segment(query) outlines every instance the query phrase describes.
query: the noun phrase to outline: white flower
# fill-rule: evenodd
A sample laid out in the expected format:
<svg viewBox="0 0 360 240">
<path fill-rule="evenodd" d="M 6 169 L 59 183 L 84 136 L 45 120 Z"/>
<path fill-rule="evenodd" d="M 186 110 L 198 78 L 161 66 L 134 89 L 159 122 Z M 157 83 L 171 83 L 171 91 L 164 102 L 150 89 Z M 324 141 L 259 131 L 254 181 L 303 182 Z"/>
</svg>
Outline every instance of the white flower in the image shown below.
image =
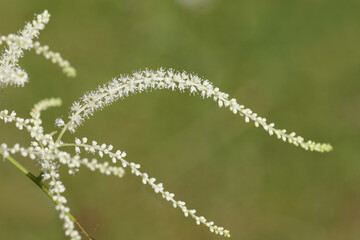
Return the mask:
<svg viewBox="0 0 360 240">
<path fill-rule="evenodd" d="M 227 108 L 233 113 L 244 117 L 245 123 L 253 122 L 256 127 L 260 126 L 271 135 L 275 134 L 278 138 L 303 148 L 307 150 L 323 152 L 332 151 L 331 145 L 327 144 L 316 143 L 311 141 L 304 142 L 302 137 L 296 136 L 295 133 L 287 134 L 285 130 L 275 129 L 273 123 L 268 124 L 266 118 L 260 117 L 250 109 L 238 104 L 235 98 L 230 99 L 227 93 L 221 92 L 219 88 L 213 86 L 208 80 L 204 80 L 195 75 L 184 73 L 186 72 L 178 73 L 171 70 L 158 69 L 157 71 L 146 70 L 134 73 L 130 76 L 124 76 L 114 79 L 103 86 L 99 86 L 97 90 L 87 93 L 78 101 L 74 102 L 70 110 L 69 122 L 67 123 L 66 128 L 73 132 L 88 118 L 93 115 L 96 111 L 100 110 L 114 102 L 135 93 L 139 93 L 145 90 L 167 89 L 183 91 L 189 89 L 190 93 L 199 94 L 204 98 L 211 98 L 217 103 L 220 108 L 223 107 Z"/>
<path fill-rule="evenodd" d="M 140 164 L 133 163 L 128 161 L 124 159 L 126 155 L 125 152 L 121 152 L 119 149 L 114 152 L 110 150 L 105 152 L 104 149 L 106 149 L 106 144 L 99 144 L 94 140 L 90 146 L 79 139 L 75 138 L 75 148 L 82 148 L 89 153 L 93 154 L 96 152 L 101 153 L 102 158 L 104 153 L 111 159 L 116 162 L 116 159 L 120 160 L 124 168 L 125 167 L 130 167 L 132 174 L 141 177 L 143 184 L 147 184 L 151 186 L 156 193 L 160 193 L 164 199 L 172 204 L 174 208 L 179 207 L 186 217 L 191 216 L 195 220 L 198 225 L 202 224 L 209 228 L 211 232 L 214 232 L 218 234 L 223 235 L 226 237 L 230 237 L 230 232 L 224 228 L 216 226 L 213 222 L 208 221 L 202 216 L 197 216 L 195 210 L 189 210 L 183 201 L 178 201 L 174 199 L 175 195 L 176 194 L 165 191 L 162 183 L 156 183 L 156 178 L 150 178 L 147 173 L 140 172 Z M 115 168 L 107 166 L 109 165 L 106 161 L 103 165 L 99 164 L 95 158 L 90 164 L 86 159 L 84 163 L 93 171 L 99 168 L 100 172 L 108 175 L 112 174 L 114 175 L 119 174 L 123 175 L 124 171 L 122 167 Z"/>
<path fill-rule="evenodd" d="M 65 124 L 65 123 L 62 118 L 57 118 L 55 122 L 55 126 L 59 127 L 63 127 Z"/>
<path fill-rule="evenodd" d="M 33 42 L 34 39 L 38 37 L 40 30 L 44 30 L 45 24 L 49 22 L 50 15 L 46 9 L 42 14 L 37 15 L 35 19 L 30 23 L 26 24 L 23 30 L 20 31 L 19 35 L 14 34 L 10 34 L 6 36 L 0 36 L 0 45 L 5 42 L 8 46 L 0 58 L 0 87 L 13 86 L 21 87 L 29 81 L 27 73 L 19 67 L 18 62 L 23 55 L 24 50 L 35 49 L 36 54 L 41 54 L 54 63 L 59 65 L 63 70 L 64 73 L 69 77 L 74 77 L 76 74 L 75 68 L 71 67 L 69 62 L 63 59 L 60 54 L 49 50 L 48 46 L 43 46 L 38 42 Z"/>
<path fill-rule="evenodd" d="M 140 171 L 140 165 L 125 159 L 126 155 L 125 151 L 115 150 L 112 144 L 100 144 L 96 141 L 90 141 L 86 138 L 75 138 L 74 143 L 64 143 L 61 139 L 66 130 L 75 131 L 78 126 L 97 111 L 120 99 L 127 97 L 131 94 L 140 93 L 147 90 L 166 89 L 183 91 L 189 90 L 190 94 L 197 94 L 204 98 L 212 98 L 220 108 L 228 108 L 233 114 L 237 114 L 243 117 L 246 123 L 253 122 L 256 127 L 262 126 L 270 135 L 274 135 L 278 138 L 308 150 L 323 152 L 332 150 L 331 145 L 317 143 L 310 141 L 305 142 L 303 138 L 292 132 L 287 134 L 285 129 L 276 129 L 273 123 L 268 124 L 266 119 L 259 116 L 251 110 L 239 104 L 235 98 L 230 99 L 228 94 L 221 91 L 210 82 L 192 74 L 174 72 L 173 70 L 166 70 L 160 69 L 156 71 L 146 70 L 134 73 L 130 76 L 124 76 L 114 79 L 103 86 L 84 95 L 80 100 L 73 103 L 70 109 L 69 123 L 65 123 L 61 118 L 56 118 L 55 125 L 63 128 L 55 141 L 54 136 L 57 132 L 45 133 L 41 118 L 41 112 L 49 108 L 61 105 L 61 100 L 56 98 L 45 99 L 36 104 L 30 112 L 30 118 L 17 117 L 16 111 L 0 110 L 0 120 L 5 123 L 14 124 L 18 129 L 27 131 L 32 139 L 28 147 L 24 147 L 19 144 L 15 144 L 11 147 L 4 143 L 0 144 L 0 153 L 5 158 L 12 159 L 12 155 L 19 154 L 35 161 L 40 168 L 42 181 L 47 181 L 49 185 L 49 195 L 55 203 L 59 216 L 63 223 L 64 233 L 72 240 L 82 239 L 79 233 L 75 228 L 75 221 L 70 212 L 64 192 L 66 188 L 60 179 L 59 166 L 66 166 L 69 174 L 76 174 L 82 166 L 106 175 L 112 175 L 120 178 L 124 176 L 126 168 L 130 168 L 132 174 L 141 178 L 142 183 L 151 186 L 155 193 L 158 193 L 175 208 L 179 208 L 185 216 L 193 218 L 196 224 L 208 227 L 210 231 L 230 238 L 229 231 L 216 225 L 202 216 L 197 215 L 195 209 L 188 209 L 184 201 L 175 200 L 175 194 L 165 190 L 163 184 L 157 182 L 155 178 L 150 177 L 147 173 Z M 75 71 L 61 55 L 50 50 L 48 46 L 43 46 L 38 42 L 33 42 L 50 18 L 49 12 L 45 11 L 31 22 L 26 24 L 25 28 L 18 34 L 10 34 L 6 36 L 0 36 L 0 44 L 5 43 L 9 46 L 0 58 L 0 88 L 10 85 L 17 86 L 23 86 L 28 80 L 28 74 L 18 66 L 18 61 L 23 55 L 24 50 L 34 49 L 37 54 L 41 54 L 46 58 L 59 65 L 68 76 L 75 76 Z M 98 154 L 101 160 L 84 158 L 80 156 L 82 152 L 86 154 Z M 75 147 L 75 156 L 62 149 L 67 147 Z"/>
</svg>

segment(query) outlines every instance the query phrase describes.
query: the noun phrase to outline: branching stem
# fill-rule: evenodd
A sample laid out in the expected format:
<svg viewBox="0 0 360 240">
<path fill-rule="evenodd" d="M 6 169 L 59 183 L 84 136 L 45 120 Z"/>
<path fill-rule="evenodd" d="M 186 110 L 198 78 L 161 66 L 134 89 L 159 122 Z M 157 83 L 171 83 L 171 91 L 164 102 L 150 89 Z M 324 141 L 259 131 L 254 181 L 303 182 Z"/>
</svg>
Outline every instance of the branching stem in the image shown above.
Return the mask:
<svg viewBox="0 0 360 240">
<path fill-rule="evenodd" d="M 57 140 L 56 138 L 56 143 L 59 143 L 62 137 L 66 131 L 68 127 L 69 123 L 67 123 L 62 130 L 58 136 Z"/>
<path fill-rule="evenodd" d="M 16 160 L 11 156 L 7 156 L 6 159 L 31 180 L 34 183 L 54 202 L 57 206 L 57 201 L 53 201 L 53 196 L 50 192 L 47 186 L 42 182 L 42 178 L 39 176 L 37 177 L 29 171 L 22 165 Z M 94 240 L 85 230 L 72 214 L 69 212 L 67 212 L 68 217 L 75 223 L 85 237 L 90 240 Z M 1 151 L 0 154 L 1 155 L 5 157 L 3 153 Z"/>
</svg>

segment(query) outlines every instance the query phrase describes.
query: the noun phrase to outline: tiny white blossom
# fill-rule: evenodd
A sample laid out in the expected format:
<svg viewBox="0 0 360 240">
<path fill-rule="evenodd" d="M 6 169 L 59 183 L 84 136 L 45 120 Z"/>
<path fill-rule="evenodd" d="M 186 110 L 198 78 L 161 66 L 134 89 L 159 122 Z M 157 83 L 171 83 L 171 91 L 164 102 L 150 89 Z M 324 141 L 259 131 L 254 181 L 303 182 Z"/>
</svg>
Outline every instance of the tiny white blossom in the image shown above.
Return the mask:
<svg viewBox="0 0 360 240">
<path fill-rule="evenodd" d="M 61 118 L 57 118 L 55 122 L 55 125 L 58 127 L 63 127 L 65 124 L 64 120 Z"/>
</svg>

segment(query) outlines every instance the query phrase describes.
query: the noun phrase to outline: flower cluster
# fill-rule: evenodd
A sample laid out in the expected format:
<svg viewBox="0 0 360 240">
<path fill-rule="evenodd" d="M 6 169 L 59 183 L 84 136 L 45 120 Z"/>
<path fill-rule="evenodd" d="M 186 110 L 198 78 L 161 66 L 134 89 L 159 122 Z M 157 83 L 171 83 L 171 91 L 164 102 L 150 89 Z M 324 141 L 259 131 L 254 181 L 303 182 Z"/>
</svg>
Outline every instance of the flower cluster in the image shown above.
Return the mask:
<svg viewBox="0 0 360 240">
<path fill-rule="evenodd" d="M 185 202 L 174 200 L 174 194 L 164 190 L 163 183 L 156 183 L 156 179 L 149 177 L 149 175 L 140 171 L 140 165 L 132 162 L 125 161 L 126 153 L 119 150 L 113 151 L 113 145 L 99 144 L 94 140 L 89 145 L 87 138 L 77 139 L 73 143 L 56 142 L 51 134 L 45 134 L 40 119 L 41 111 L 54 106 L 59 106 L 62 102 L 58 99 L 45 99 L 35 105 L 30 114 L 32 118 L 26 119 L 17 116 L 14 111 L 10 112 L 7 110 L 0 111 L 0 119 L 7 123 L 15 123 L 16 127 L 21 130 L 27 130 L 34 140 L 28 148 L 21 147 L 19 144 L 9 147 L 4 143 L 0 145 L 0 152 L 5 157 L 19 153 L 23 156 L 37 161 L 41 167 L 43 181 L 49 181 L 50 191 L 56 204 L 56 208 L 59 212 L 60 219 L 62 219 L 64 223 L 65 234 L 74 240 L 81 237 L 75 229 L 74 223 L 67 214 L 70 210 L 66 205 L 67 201 L 63 194 L 66 188 L 61 181 L 58 170 L 59 164 L 69 167 L 69 174 L 74 174 L 79 171 L 80 166 L 84 166 L 93 171 L 97 171 L 106 175 L 113 175 L 121 178 L 125 172 L 124 168 L 128 167 L 131 169 L 131 173 L 142 178 L 142 182 L 151 186 L 156 193 L 160 193 L 164 199 L 172 203 L 173 207 L 179 207 L 187 218 L 189 216 L 195 220 L 197 224 L 202 224 L 208 227 L 210 231 L 230 238 L 230 232 L 222 227 L 215 225 L 213 221 L 207 221 L 205 217 L 196 215 L 196 210 L 187 208 Z M 88 153 L 96 154 L 101 158 L 108 156 L 113 164 L 120 162 L 120 165 L 111 165 L 111 163 L 106 161 L 99 162 L 96 158 L 90 159 L 80 157 L 81 149 Z M 67 152 L 59 150 L 65 147 L 75 147 L 76 156 L 72 156 Z"/>
<path fill-rule="evenodd" d="M 111 174 L 120 177 L 124 176 L 124 169 L 120 166 L 114 166 L 107 162 L 100 162 L 95 159 L 89 160 L 86 158 L 81 158 L 77 155 L 73 156 L 67 152 L 59 150 L 68 144 L 62 142 L 56 143 L 51 134 L 44 134 L 44 130 L 41 124 L 40 115 L 41 111 L 53 106 L 59 106 L 61 103 L 59 99 L 45 99 L 34 106 L 30 114 L 33 118 L 25 119 L 17 116 L 14 111 L 10 112 L 7 110 L 0 111 L 0 119 L 6 123 L 14 123 L 17 128 L 21 130 L 27 130 L 32 138 L 34 139 L 28 148 L 21 147 L 18 143 L 11 147 L 4 143 L 0 145 L 0 152 L 5 158 L 18 153 L 23 156 L 37 161 L 41 167 L 43 181 L 49 181 L 50 191 L 53 196 L 53 200 L 56 204 L 56 208 L 59 212 L 60 219 L 64 221 L 65 234 L 74 240 L 80 239 L 79 233 L 75 230 L 74 223 L 67 214 L 70 210 L 66 205 L 66 199 L 63 195 L 65 187 L 60 180 L 60 176 L 58 170 L 59 164 L 67 166 L 69 174 L 74 174 L 79 171 L 80 166 L 84 166 L 93 171 L 97 171 L 109 175 Z M 109 148 L 103 150 L 106 154 Z"/>
<path fill-rule="evenodd" d="M 205 217 L 196 215 L 196 210 L 187 208 L 185 202 L 181 201 L 178 201 L 174 199 L 175 194 L 169 192 L 164 190 L 163 183 L 156 183 L 156 179 L 151 177 L 146 173 L 140 172 L 140 164 L 138 164 L 125 160 L 126 153 L 119 150 L 115 151 L 112 151 L 113 147 L 112 145 L 107 146 L 106 144 L 99 144 L 93 140 L 91 144 L 87 144 L 87 138 L 82 138 L 82 141 L 76 137 L 74 147 L 75 145 L 75 150 L 78 154 L 82 151 L 79 149 L 83 148 L 86 152 L 94 154 L 97 153 L 102 158 L 105 154 L 111 159 L 114 164 L 119 160 L 124 168 L 128 167 L 131 169 L 131 173 L 142 178 L 143 184 L 147 184 L 151 186 L 155 192 L 161 194 L 163 198 L 172 203 L 173 207 L 175 208 L 179 207 L 183 213 L 186 217 L 191 216 L 195 220 L 198 225 L 202 224 L 208 227 L 211 232 L 215 232 L 217 234 L 223 235 L 226 237 L 230 237 L 230 232 L 222 227 L 215 225 L 213 221 L 207 221 Z"/>
<path fill-rule="evenodd" d="M 71 67 L 69 62 L 63 59 L 60 54 L 49 50 L 49 46 L 43 46 L 38 42 L 34 42 L 33 39 L 38 37 L 40 30 L 44 29 L 49 20 L 50 15 L 46 9 L 42 14 L 37 15 L 35 19 L 31 23 L 27 23 L 22 31 L 20 31 L 19 35 L 14 34 L 10 34 L 6 36 L 0 36 L 0 45 L 6 42 L 8 46 L 0 58 L 0 87 L 13 86 L 25 86 L 23 85 L 29 81 L 28 76 L 26 72 L 18 66 L 18 61 L 23 55 L 24 50 L 35 49 L 36 54 L 43 54 L 48 59 L 62 67 L 63 71 L 67 76 L 72 77 L 76 75 L 75 68 Z"/>
<path fill-rule="evenodd" d="M 40 119 L 25 119 L 17 116 L 13 110 L 11 113 L 7 110 L 0 111 L 0 112 L 0 120 L 2 120 L 6 123 L 10 123 L 14 122 L 17 128 L 21 130 L 26 129 L 34 140 L 29 148 L 20 147 L 19 143 L 10 149 L 6 144 L 0 144 L 0 152 L 5 157 L 19 153 L 24 157 L 28 157 L 31 159 L 35 160 L 40 164 L 42 173 L 42 178 L 44 181 L 49 180 L 50 191 L 52 195 L 52 199 L 56 204 L 56 209 L 59 213 L 60 219 L 63 219 L 65 232 L 72 240 L 77 240 L 81 238 L 78 232 L 75 228 L 74 223 L 67 214 L 71 210 L 66 205 L 66 199 L 62 194 L 66 189 L 60 180 L 60 176 L 58 170 L 58 162 L 68 164 L 72 167 L 69 163 L 73 162 L 73 158 L 68 153 L 60 152 L 58 149 L 58 145 L 53 140 L 51 135 L 47 134 L 43 134 L 43 128 L 40 123 Z M 31 115 L 38 116 L 40 115 L 41 107 L 33 107 L 37 110 L 33 110 Z M 45 104 L 46 100 L 36 106 L 45 105 L 51 106 L 51 103 Z M 35 113 L 38 110 L 38 114 Z"/>
<path fill-rule="evenodd" d="M 73 103 L 71 107 L 71 112 L 69 117 L 69 121 L 66 127 L 73 132 L 80 126 L 83 121 L 93 115 L 97 111 L 114 102 L 135 93 L 140 93 L 147 90 L 164 89 L 178 90 L 182 92 L 189 89 L 190 94 L 198 94 L 205 98 L 211 98 L 218 103 L 218 106 L 227 108 L 232 112 L 244 117 L 246 123 L 253 121 L 256 127 L 260 126 L 271 135 L 275 135 L 280 139 L 301 147 L 307 150 L 322 152 L 327 152 L 332 150 L 331 144 L 316 143 L 312 141 L 305 141 L 301 136 L 297 136 L 294 132 L 287 134 L 285 129 L 276 129 L 274 123 L 268 124 L 266 118 L 260 117 L 250 109 L 239 104 L 235 98 L 230 99 L 228 94 L 221 91 L 210 82 L 202 79 L 195 75 L 175 72 L 171 70 L 166 71 L 162 69 L 155 71 L 147 70 L 134 73 L 130 76 L 125 76 L 114 79 L 103 86 L 101 86 L 96 90 L 85 94 L 80 100 Z"/>
<path fill-rule="evenodd" d="M 46 59 L 50 59 L 52 63 L 57 64 L 62 68 L 63 72 L 63 73 L 67 75 L 67 77 L 75 77 L 76 75 L 76 70 L 70 65 L 69 61 L 63 59 L 60 53 L 49 50 L 49 46 L 45 45 L 43 46 L 39 43 L 41 42 L 36 41 L 33 46 L 36 53 L 40 55 L 41 53 Z"/>
<path fill-rule="evenodd" d="M 156 182 L 155 178 L 150 177 L 147 173 L 140 171 L 140 165 L 125 159 L 126 155 L 124 151 L 114 150 L 114 145 L 100 144 L 96 141 L 90 141 L 86 138 L 75 138 L 75 142 L 67 143 L 62 141 L 62 136 L 69 130 L 74 133 L 84 120 L 92 116 L 95 112 L 116 101 L 132 94 L 158 89 L 167 89 L 183 91 L 189 90 L 190 94 L 197 94 L 205 98 L 212 98 L 221 107 L 227 108 L 233 113 L 244 117 L 245 122 L 253 122 L 256 127 L 262 126 L 270 135 L 275 135 L 280 139 L 301 147 L 307 150 L 323 152 L 329 151 L 333 148 L 328 144 L 323 144 L 307 141 L 293 133 L 287 134 L 285 130 L 276 129 L 273 123 L 268 124 L 266 120 L 238 103 L 236 99 L 230 99 L 228 94 L 221 91 L 207 80 L 202 79 L 195 75 L 160 69 L 156 71 L 148 70 L 137 72 L 129 76 L 124 76 L 115 79 L 93 91 L 86 94 L 78 101 L 72 104 L 69 119 L 66 124 L 60 117 L 56 121 L 56 125 L 63 128 L 60 133 L 55 132 L 45 133 L 41 118 L 41 112 L 51 107 L 57 107 L 61 106 L 61 100 L 56 98 L 45 99 L 36 104 L 30 112 L 30 118 L 18 117 L 14 111 L 0 110 L 0 121 L 14 124 L 18 129 L 27 131 L 32 139 L 28 147 L 24 147 L 19 144 L 9 147 L 6 143 L 0 144 L 0 154 L 11 162 L 27 175 L 25 170 L 20 168 L 13 156 L 17 154 L 34 160 L 40 168 L 42 174 L 36 179 L 36 183 L 40 186 L 38 181 L 48 183 L 49 189 L 45 191 L 55 204 L 66 235 L 72 240 L 82 239 L 75 226 L 79 226 L 80 230 L 90 239 L 70 212 L 64 193 L 66 189 L 60 178 L 59 167 L 64 166 L 68 168 L 68 173 L 74 175 L 83 167 L 102 174 L 115 176 L 120 178 L 124 176 L 125 168 L 129 168 L 133 174 L 141 178 L 142 182 L 152 187 L 155 192 L 161 194 L 163 198 L 172 204 L 174 208 L 179 208 L 186 217 L 191 217 L 199 225 L 203 225 L 209 228 L 211 232 L 230 238 L 230 232 L 222 227 L 215 225 L 213 221 L 208 221 L 205 217 L 197 215 L 195 209 L 189 209 L 183 201 L 175 200 L 175 195 L 165 190 L 163 184 Z M 18 62 L 22 56 L 24 50 L 33 49 L 39 54 L 59 65 L 68 76 L 74 76 L 76 72 L 61 55 L 50 50 L 48 46 L 43 46 L 38 42 L 33 41 L 49 20 L 49 13 L 45 11 L 29 24 L 17 35 L 0 36 L 0 44 L 7 43 L 8 47 L 0 59 L 0 88 L 10 85 L 17 86 L 23 86 L 28 80 L 27 73 L 19 67 Z M 89 159 L 80 155 L 84 152 L 88 155 L 92 154 L 99 157 Z M 75 155 L 63 150 L 68 147 L 75 148 Z"/>
</svg>

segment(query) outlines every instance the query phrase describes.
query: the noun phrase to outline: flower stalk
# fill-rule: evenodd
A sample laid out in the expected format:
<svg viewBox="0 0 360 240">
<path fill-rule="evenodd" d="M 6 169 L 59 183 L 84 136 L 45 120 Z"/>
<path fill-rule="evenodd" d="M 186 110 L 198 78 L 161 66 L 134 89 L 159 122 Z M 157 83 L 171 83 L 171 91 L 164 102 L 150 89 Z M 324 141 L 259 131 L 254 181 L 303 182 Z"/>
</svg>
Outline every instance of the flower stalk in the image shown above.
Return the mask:
<svg viewBox="0 0 360 240">
<path fill-rule="evenodd" d="M 53 196 L 46 185 L 42 182 L 42 174 L 41 174 L 37 177 L 11 156 L 10 155 L 5 157 L 5 156 L 1 151 L 0 154 L 4 157 L 20 171 L 41 189 L 56 206 L 57 202 L 53 200 Z M 79 222 L 71 213 L 72 212 L 68 212 L 67 214 L 70 219 L 75 223 L 85 237 L 90 240 L 94 240 L 85 230 Z"/>
</svg>

